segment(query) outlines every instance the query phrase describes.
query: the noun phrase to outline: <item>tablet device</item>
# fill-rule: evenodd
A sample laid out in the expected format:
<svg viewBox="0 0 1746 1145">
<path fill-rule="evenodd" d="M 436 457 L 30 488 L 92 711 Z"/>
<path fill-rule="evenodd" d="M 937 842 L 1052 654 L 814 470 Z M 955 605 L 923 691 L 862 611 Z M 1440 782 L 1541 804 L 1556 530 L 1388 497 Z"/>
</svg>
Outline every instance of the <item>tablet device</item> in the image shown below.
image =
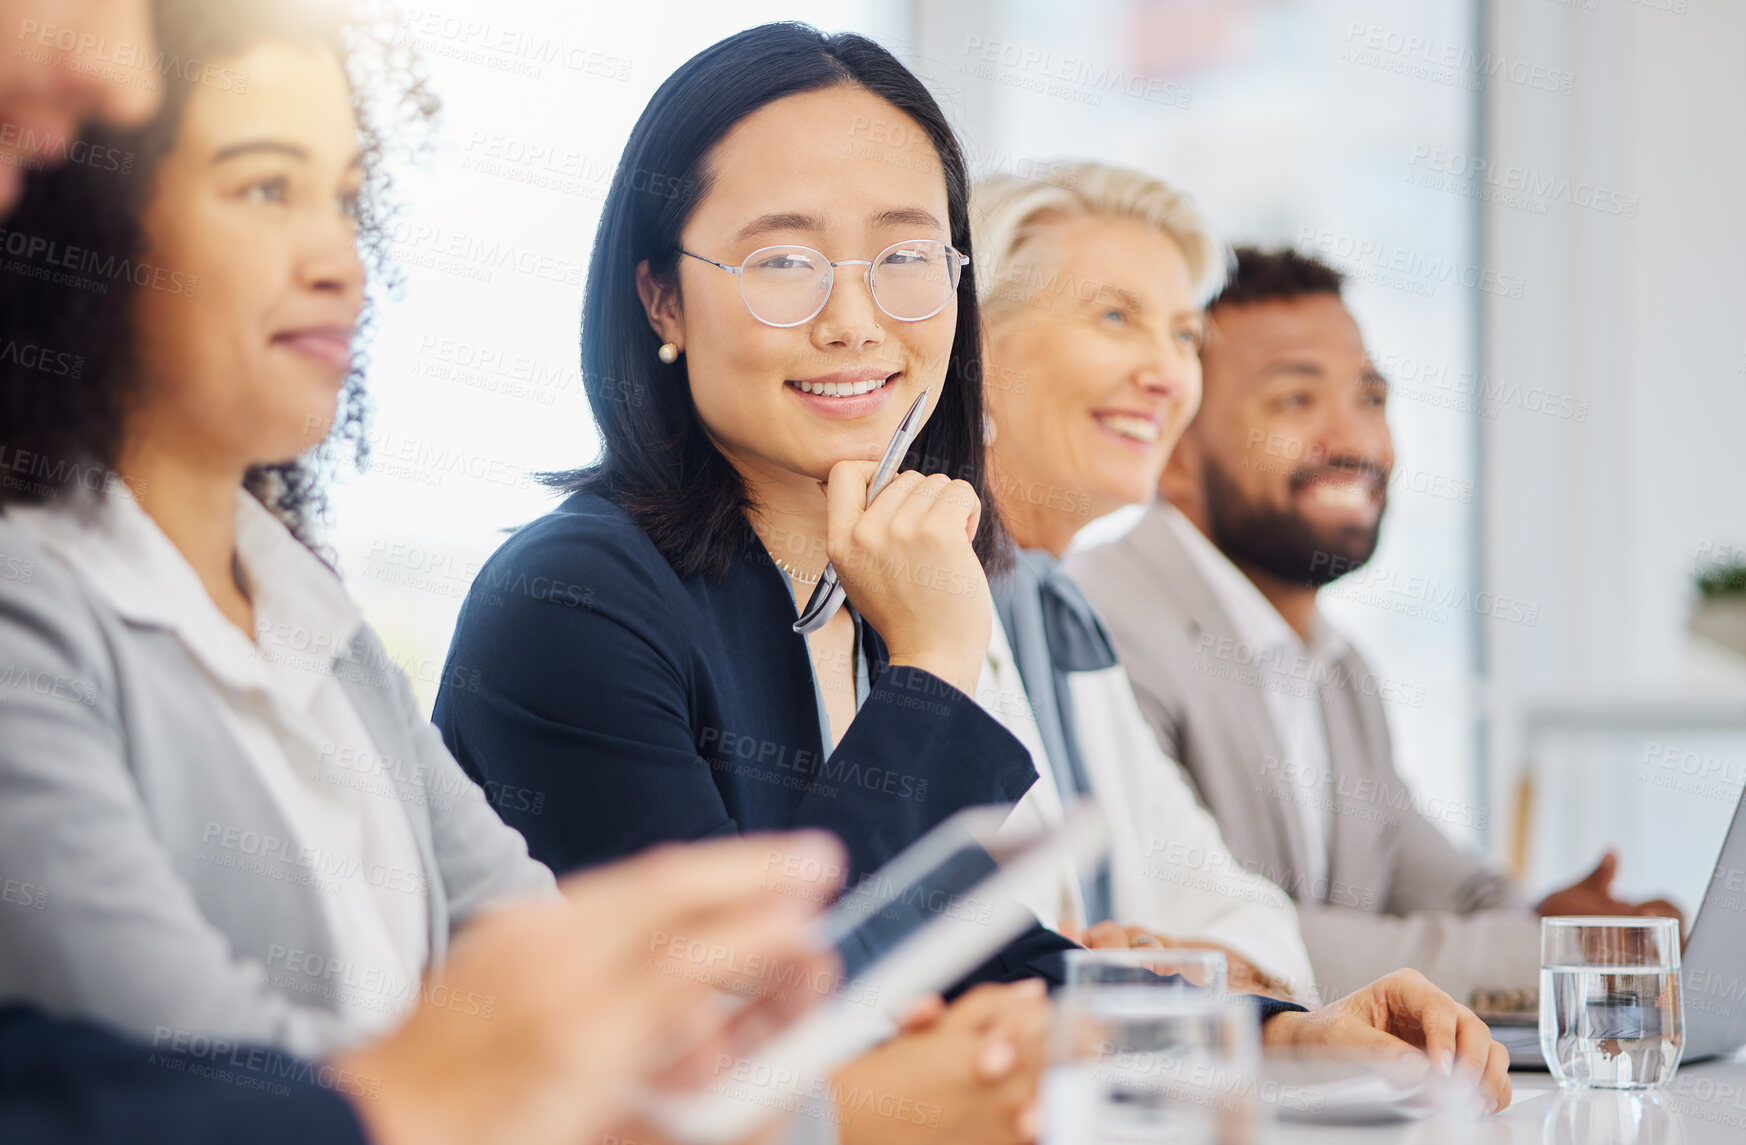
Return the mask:
<svg viewBox="0 0 1746 1145">
<path fill-rule="evenodd" d="M 955 814 L 839 898 L 822 921 L 842 964 L 832 994 L 751 1057 L 722 1062 L 705 1088 L 690 1093 L 645 1095 L 642 1112 L 684 1145 L 724 1145 L 745 1138 L 771 1116 L 829 1102 L 828 1073 L 895 1033 L 898 1019 L 922 997 L 947 989 L 1039 921 L 1022 900 L 1057 877 L 1065 860 L 1081 871 L 1102 860 L 1106 844 L 1101 816 L 1088 800 L 1070 806 L 1062 823 L 1036 832 L 1006 829 L 1010 806 L 975 807 Z"/>
</svg>

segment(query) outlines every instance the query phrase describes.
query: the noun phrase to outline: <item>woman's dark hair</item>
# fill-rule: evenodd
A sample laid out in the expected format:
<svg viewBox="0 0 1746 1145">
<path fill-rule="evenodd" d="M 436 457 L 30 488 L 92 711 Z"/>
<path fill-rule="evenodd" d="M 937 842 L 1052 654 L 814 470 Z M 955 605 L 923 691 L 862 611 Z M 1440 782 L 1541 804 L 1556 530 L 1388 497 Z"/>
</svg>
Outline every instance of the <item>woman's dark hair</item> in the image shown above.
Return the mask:
<svg viewBox="0 0 1746 1145">
<path fill-rule="evenodd" d="M 371 281 L 355 341 L 355 356 L 328 439 L 304 457 L 250 469 L 244 485 L 311 548 L 326 512 L 326 476 L 346 457 L 360 465 L 365 457 L 368 408 L 363 383 L 377 297 L 396 284 L 388 255 L 396 204 L 390 166 L 425 149 L 438 107 L 418 60 L 396 41 L 390 10 L 372 0 L 158 0 L 155 10 L 157 55 L 143 58 L 139 78 L 164 85 L 164 104 L 150 123 L 126 131 L 97 126 L 67 148 L 61 167 L 32 174 L 18 210 L 0 227 L 0 412 L 0 505 L 44 501 L 69 488 L 103 489 L 122 449 L 126 415 L 141 383 L 133 354 L 132 299 L 141 288 L 173 289 L 196 297 L 199 287 L 175 269 L 146 263 L 142 223 L 160 162 L 174 147 L 189 98 L 199 86 L 242 92 L 250 78 L 226 63 L 263 42 L 282 40 L 329 45 L 347 66 L 365 168 L 356 240 Z"/>
<path fill-rule="evenodd" d="M 786 96 L 844 85 L 863 88 L 911 118 L 928 134 L 945 174 L 951 244 L 971 254 L 967 175 L 959 146 L 940 108 L 920 80 L 878 43 L 856 34 L 827 35 L 801 22 L 765 24 L 724 39 L 689 60 L 660 86 L 631 133 L 605 201 L 594 244 L 582 315 L 582 377 L 603 444 L 600 459 L 583 469 L 545 475 L 546 482 L 566 491 L 593 490 L 625 508 L 681 576 L 721 577 L 741 555 L 750 496 L 739 474 L 708 438 L 693 405 L 684 363 L 663 364 L 635 286 L 635 267 L 646 258 L 656 278 L 674 281 L 682 226 L 712 185 L 711 150 L 740 120 Z M 1000 568 L 1007 554 L 1006 536 L 986 485 L 980 323 L 972 274 L 967 267 L 959 288 L 955 340 L 937 406 L 904 465 L 948 474 L 972 484 L 984 504 L 975 548 L 985 567 Z"/>
</svg>

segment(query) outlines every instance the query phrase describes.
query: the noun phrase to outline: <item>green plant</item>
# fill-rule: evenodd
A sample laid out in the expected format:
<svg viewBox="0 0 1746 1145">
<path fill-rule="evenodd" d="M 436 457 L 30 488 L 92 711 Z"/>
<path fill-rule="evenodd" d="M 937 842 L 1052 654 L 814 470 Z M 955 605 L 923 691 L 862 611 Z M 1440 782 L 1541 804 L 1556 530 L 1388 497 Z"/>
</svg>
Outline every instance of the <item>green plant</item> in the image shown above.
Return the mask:
<svg viewBox="0 0 1746 1145">
<path fill-rule="evenodd" d="M 1708 598 L 1724 596 L 1746 595 L 1746 559 L 1735 558 L 1725 562 L 1714 563 L 1700 570 L 1696 577 L 1696 583 L 1701 596 Z"/>
</svg>

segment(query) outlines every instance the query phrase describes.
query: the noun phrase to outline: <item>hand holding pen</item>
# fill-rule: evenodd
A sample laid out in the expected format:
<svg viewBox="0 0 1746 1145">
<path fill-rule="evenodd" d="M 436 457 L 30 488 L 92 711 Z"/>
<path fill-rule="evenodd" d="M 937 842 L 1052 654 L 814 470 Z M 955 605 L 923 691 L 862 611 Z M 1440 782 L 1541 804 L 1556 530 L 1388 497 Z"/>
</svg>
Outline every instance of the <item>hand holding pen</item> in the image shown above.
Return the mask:
<svg viewBox="0 0 1746 1145">
<path fill-rule="evenodd" d="M 842 592 L 886 643 L 891 664 L 927 670 L 965 693 L 973 693 L 986 653 L 992 625 L 992 604 L 985 575 L 972 543 L 981 519 L 981 506 L 972 485 L 944 474 L 900 473 L 870 499 L 879 467 L 868 461 L 841 461 L 833 467 L 827 485 L 827 552 Z"/>
<path fill-rule="evenodd" d="M 864 507 L 870 509 L 874 501 L 892 479 L 925 420 L 926 404 L 930 391 L 924 388 L 901 420 L 885 450 L 867 487 Z M 805 634 L 816 631 L 833 617 L 844 601 L 845 595 L 833 562 L 828 562 L 793 628 L 795 632 Z"/>
</svg>

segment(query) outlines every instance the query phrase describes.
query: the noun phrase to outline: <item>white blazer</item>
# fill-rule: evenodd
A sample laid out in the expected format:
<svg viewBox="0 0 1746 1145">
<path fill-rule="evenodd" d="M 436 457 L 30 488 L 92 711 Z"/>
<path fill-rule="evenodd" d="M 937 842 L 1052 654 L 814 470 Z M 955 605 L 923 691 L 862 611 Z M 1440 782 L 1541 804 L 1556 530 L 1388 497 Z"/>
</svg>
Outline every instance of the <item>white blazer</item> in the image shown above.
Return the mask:
<svg viewBox="0 0 1746 1145">
<path fill-rule="evenodd" d="M 1163 753 L 1138 707 L 1123 669 L 1116 667 L 1070 674 L 1074 722 L 1095 799 L 1104 817 L 1110 844 L 1111 888 L 1115 921 L 1146 927 L 1180 941 L 1203 940 L 1233 949 L 1266 973 L 1289 984 L 1303 1003 L 1316 1004 L 1314 980 L 1293 904 L 1281 888 L 1239 866 L 1227 850 L 1214 818 L 1198 803 L 1178 764 Z M 1017 830 L 1061 821 L 1065 812 L 1020 673 L 997 613 L 975 699 L 1030 751 L 1039 777 L 1009 815 L 1008 826 Z M 1064 859 L 1057 882 L 1026 902 L 1045 926 L 1086 924 L 1079 873 Z"/>
</svg>

